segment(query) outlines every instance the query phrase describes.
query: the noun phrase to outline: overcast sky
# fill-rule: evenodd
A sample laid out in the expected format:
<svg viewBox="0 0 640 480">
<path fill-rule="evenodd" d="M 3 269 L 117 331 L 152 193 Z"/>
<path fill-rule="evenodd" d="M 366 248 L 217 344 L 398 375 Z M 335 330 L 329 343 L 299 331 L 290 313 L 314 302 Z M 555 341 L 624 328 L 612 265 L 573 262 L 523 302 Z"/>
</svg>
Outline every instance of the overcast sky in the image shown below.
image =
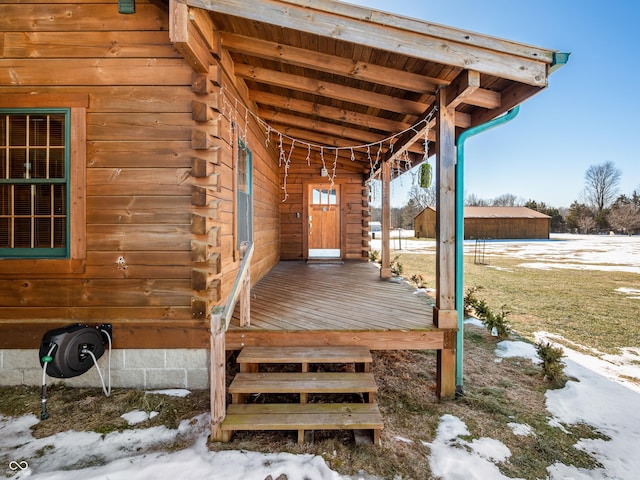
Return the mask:
<svg viewBox="0 0 640 480">
<path fill-rule="evenodd" d="M 640 72 L 638 28 L 640 24 L 640 2 L 625 0 L 596 1 L 592 0 L 418 0 L 350 0 L 351 3 L 554 50 L 571 53 L 568 64 L 550 75 L 549 88 L 524 103 L 517 118 L 510 123 L 472 138 L 465 145 L 465 191 L 489 200 L 505 193 L 544 202 L 555 207 L 567 207 L 575 200 L 580 200 L 584 184 L 584 173 L 590 165 L 611 161 L 622 171 L 620 193 L 631 194 L 635 188 L 640 190 L 640 157 L 636 145 L 640 127 L 635 110 L 640 106 L 637 81 Z M 400 203 L 398 192 L 401 188 L 398 184 L 394 189 L 394 206 Z M 409 177 L 403 181 L 405 191 L 412 182 Z"/>
</svg>

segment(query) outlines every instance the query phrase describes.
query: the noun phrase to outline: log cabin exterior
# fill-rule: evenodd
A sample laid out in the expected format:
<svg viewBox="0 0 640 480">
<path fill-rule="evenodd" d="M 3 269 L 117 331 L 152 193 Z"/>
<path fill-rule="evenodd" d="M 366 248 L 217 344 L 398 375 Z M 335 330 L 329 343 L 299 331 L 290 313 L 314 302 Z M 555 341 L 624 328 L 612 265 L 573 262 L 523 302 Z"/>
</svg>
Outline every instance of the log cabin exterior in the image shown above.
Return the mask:
<svg viewBox="0 0 640 480">
<path fill-rule="evenodd" d="M 72 322 L 112 323 L 118 361 L 136 373 L 114 379 L 121 386 L 172 386 L 196 388 L 220 380 L 214 370 L 223 363 L 225 326 L 217 313 L 235 293 L 239 272 L 251 271 L 240 284 L 255 285 L 283 260 L 333 259 L 345 261 L 368 261 L 369 180 L 379 177 L 383 185 L 382 278 L 389 278 L 389 183 L 393 175 L 436 153 L 439 221 L 436 306 L 429 312 L 428 339 L 414 347 L 438 349 L 438 392 L 450 398 L 455 388 L 454 367 L 456 319 L 454 284 L 455 138 L 462 131 L 497 117 L 547 87 L 549 73 L 564 61 L 556 52 L 328 0 L 254 0 L 136 0 L 133 13 L 121 13 L 116 0 L 0 0 L 0 195 L 0 343 L 2 384 L 39 382 L 40 372 L 34 352 L 44 331 Z M 47 206 L 40 208 L 19 195 L 24 186 L 32 192 L 48 189 Z M 252 241 L 250 260 L 242 263 L 246 241 Z M 209 364 L 208 349 L 223 353 Z M 228 348 L 237 348 L 245 335 L 236 336 Z M 32 176 L 39 161 L 47 173 Z M 9 369 L 24 360 L 29 367 Z M 50 227 L 36 229 L 36 219 Z M 184 368 L 186 363 L 199 365 L 192 371 Z M 245 294 L 242 309 L 250 311 Z"/>
</svg>

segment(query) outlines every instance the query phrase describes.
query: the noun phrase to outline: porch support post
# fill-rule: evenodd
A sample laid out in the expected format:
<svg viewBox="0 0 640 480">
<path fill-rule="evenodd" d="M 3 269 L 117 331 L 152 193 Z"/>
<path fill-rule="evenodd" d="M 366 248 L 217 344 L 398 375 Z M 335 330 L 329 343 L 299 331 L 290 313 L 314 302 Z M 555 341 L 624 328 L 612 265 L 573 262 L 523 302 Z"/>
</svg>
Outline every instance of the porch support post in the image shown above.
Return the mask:
<svg viewBox="0 0 640 480">
<path fill-rule="evenodd" d="M 438 328 L 455 330 L 457 326 L 457 313 L 455 305 L 455 229 L 456 208 L 455 175 L 455 108 L 449 108 L 447 99 L 448 89 L 442 86 L 436 94 L 436 103 L 438 107 L 436 126 L 436 180 L 437 186 L 436 209 L 436 302 L 433 314 L 434 325 Z M 440 398 L 453 398 L 455 394 L 455 342 L 445 341 L 443 348 L 437 352 L 437 393 Z"/>
<path fill-rule="evenodd" d="M 381 264 L 380 277 L 383 279 L 388 279 L 391 277 L 390 256 L 390 221 L 391 217 L 390 200 L 391 163 L 387 161 L 382 161 L 382 208 L 381 231 L 382 235 L 381 246 Z"/>
<path fill-rule="evenodd" d="M 222 432 L 222 424 L 226 415 L 226 368 L 225 328 L 223 324 L 222 314 L 211 314 L 210 347 L 210 397 L 211 419 L 211 432 L 210 441 L 214 442 L 229 441 L 229 432 Z"/>
</svg>

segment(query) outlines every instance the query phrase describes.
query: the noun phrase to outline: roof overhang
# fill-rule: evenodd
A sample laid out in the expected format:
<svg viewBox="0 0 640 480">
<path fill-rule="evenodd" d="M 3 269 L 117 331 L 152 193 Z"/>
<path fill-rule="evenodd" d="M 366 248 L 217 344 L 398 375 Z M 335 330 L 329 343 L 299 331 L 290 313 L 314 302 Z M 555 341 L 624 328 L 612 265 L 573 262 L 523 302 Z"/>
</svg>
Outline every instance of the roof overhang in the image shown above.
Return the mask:
<svg viewBox="0 0 640 480">
<path fill-rule="evenodd" d="M 551 69 L 558 65 L 558 52 L 330 0 L 171 0 L 207 12 L 221 41 L 221 54 L 236 76 L 246 85 L 246 98 L 260 118 L 286 137 L 329 148 L 341 147 L 337 156 L 346 168 L 366 172 L 372 168 L 371 147 L 381 146 L 382 158 L 415 163 L 424 160 L 424 139 L 429 138 L 431 150 L 436 137 L 427 131 L 435 121 L 428 116 L 434 109 L 436 90 L 447 87 L 448 107 L 454 109 L 457 133 L 499 116 L 546 87 Z"/>
</svg>

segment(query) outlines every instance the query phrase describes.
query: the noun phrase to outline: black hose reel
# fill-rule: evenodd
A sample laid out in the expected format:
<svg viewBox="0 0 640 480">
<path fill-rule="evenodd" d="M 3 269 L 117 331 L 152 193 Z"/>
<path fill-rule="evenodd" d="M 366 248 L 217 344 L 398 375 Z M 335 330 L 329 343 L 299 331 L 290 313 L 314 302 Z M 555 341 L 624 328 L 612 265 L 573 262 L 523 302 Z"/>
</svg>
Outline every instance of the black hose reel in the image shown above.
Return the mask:
<svg viewBox="0 0 640 480">
<path fill-rule="evenodd" d="M 51 330 L 45 333 L 42 339 L 39 351 L 40 363 L 43 369 L 41 420 L 48 418 L 48 414 L 46 410 L 46 375 L 56 378 L 71 378 L 85 373 L 95 364 L 98 369 L 97 360 L 104 354 L 106 344 L 111 348 L 112 338 L 112 324 L 103 324 L 93 327 L 78 323 Z"/>
</svg>

